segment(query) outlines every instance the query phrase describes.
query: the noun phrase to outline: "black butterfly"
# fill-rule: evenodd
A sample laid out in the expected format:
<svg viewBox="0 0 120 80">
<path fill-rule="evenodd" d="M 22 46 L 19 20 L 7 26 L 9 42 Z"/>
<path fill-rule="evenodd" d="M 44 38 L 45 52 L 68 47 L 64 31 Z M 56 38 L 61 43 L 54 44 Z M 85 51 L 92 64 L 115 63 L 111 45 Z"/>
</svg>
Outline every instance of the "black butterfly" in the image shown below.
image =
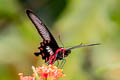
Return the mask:
<svg viewBox="0 0 120 80">
<path fill-rule="evenodd" d="M 55 61 L 64 59 L 67 55 L 68 56 L 72 49 L 83 47 L 92 46 L 97 45 L 99 44 L 92 44 L 82 45 L 82 44 L 69 48 L 68 49 L 59 47 L 56 41 L 48 29 L 42 21 L 42 20 L 37 17 L 32 11 L 28 10 L 26 10 L 26 12 L 28 16 L 32 22 L 35 26 L 38 32 L 43 39 L 43 43 L 42 41 L 41 44 L 39 48 L 40 50 L 40 52 L 34 54 L 37 56 L 41 55 L 42 57 L 42 59 L 46 60 L 44 61 L 49 63 L 47 64 L 53 64 Z"/>
</svg>

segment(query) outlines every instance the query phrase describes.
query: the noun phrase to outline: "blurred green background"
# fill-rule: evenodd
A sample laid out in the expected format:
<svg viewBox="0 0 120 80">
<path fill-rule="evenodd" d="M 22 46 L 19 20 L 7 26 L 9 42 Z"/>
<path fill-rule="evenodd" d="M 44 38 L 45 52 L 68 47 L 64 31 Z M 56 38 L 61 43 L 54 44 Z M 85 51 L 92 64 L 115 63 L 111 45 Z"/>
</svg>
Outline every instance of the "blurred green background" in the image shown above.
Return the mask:
<svg viewBox="0 0 120 80">
<path fill-rule="evenodd" d="M 18 72 L 22 72 L 26 75 L 31 75 L 32 71 L 31 67 L 32 65 L 37 66 L 42 64 L 43 62 L 41 58 L 42 57 L 36 57 L 33 53 L 38 51 L 40 51 L 36 48 L 39 47 L 42 40 L 40 36 L 38 34 L 34 26 L 31 22 L 26 15 L 25 10 L 27 9 L 31 9 L 35 13 L 41 18 L 42 18 L 45 23 L 55 37 L 59 45 L 62 46 L 58 37 L 60 34 L 60 36 L 65 48 L 66 48 L 80 44 L 82 42 L 83 44 L 94 43 L 102 43 L 101 45 L 92 47 L 76 49 L 72 51 L 72 53 L 66 58 L 67 60 L 65 65 L 64 66 L 64 72 L 67 76 L 59 80 L 120 80 L 120 25 L 120 0 L 0 0 L 0 80 L 19 80 Z"/>
</svg>

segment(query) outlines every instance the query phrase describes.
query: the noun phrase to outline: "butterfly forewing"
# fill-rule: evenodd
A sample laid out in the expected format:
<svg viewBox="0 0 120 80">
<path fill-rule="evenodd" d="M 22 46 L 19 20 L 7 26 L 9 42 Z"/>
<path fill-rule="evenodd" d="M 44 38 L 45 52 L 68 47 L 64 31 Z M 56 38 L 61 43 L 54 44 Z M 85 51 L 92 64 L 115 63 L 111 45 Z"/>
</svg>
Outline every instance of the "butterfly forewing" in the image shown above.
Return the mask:
<svg viewBox="0 0 120 80">
<path fill-rule="evenodd" d="M 38 32 L 43 39 L 44 40 L 49 40 L 53 42 L 53 46 L 56 48 L 58 48 L 57 42 L 55 40 L 52 35 L 49 31 L 45 25 L 42 21 L 42 20 L 39 19 L 32 11 L 28 10 L 26 10 L 26 12 L 28 16 L 32 22 L 35 26 Z"/>
</svg>

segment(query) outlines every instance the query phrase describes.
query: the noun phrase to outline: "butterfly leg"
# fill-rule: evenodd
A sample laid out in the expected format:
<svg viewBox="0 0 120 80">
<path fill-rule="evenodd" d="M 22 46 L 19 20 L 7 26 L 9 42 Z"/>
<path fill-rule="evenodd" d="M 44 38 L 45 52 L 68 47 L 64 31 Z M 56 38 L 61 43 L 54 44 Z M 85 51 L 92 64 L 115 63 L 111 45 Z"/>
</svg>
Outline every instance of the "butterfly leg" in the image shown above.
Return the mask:
<svg viewBox="0 0 120 80">
<path fill-rule="evenodd" d="M 63 52 L 63 59 L 65 59 L 64 54 Z"/>
<path fill-rule="evenodd" d="M 49 61 L 47 61 L 46 63 L 47 67 L 49 65 Z"/>
<path fill-rule="evenodd" d="M 59 65 L 59 61 L 57 59 L 57 66 L 56 64 L 57 68 Z"/>
<path fill-rule="evenodd" d="M 63 59 L 59 67 L 61 69 L 62 69 L 66 61 L 66 59 Z"/>
<path fill-rule="evenodd" d="M 62 56 L 63 58 L 59 68 L 63 68 L 64 64 L 65 64 L 66 60 L 64 56 L 64 52 Z"/>
<path fill-rule="evenodd" d="M 49 65 L 49 59 L 46 63 L 46 65 Z"/>
</svg>

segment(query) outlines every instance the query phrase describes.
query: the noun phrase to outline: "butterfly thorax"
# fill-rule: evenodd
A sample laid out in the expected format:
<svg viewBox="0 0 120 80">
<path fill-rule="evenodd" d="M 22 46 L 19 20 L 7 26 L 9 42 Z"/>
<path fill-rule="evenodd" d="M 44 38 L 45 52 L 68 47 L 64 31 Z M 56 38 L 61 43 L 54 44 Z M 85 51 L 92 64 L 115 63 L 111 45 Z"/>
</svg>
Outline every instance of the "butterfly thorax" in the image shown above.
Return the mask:
<svg viewBox="0 0 120 80">
<path fill-rule="evenodd" d="M 56 60 L 61 60 L 66 57 L 68 56 L 68 55 L 71 51 L 70 50 L 66 50 L 66 48 L 60 48 L 58 49 L 57 49 L 56 53 L 58 54 Z"/>
<path fill-rule="evenodd" d="M 55 53 L 55 54 L 52 55 L 49 61 L 49 64 L 53 64 L 56 60 L 61 60 L 65 58 L 67 55 L 68 57 L 68 54 L 72 51 L 68 50 L 64 49 L 66 48 L 58 48 Z"/>
</svg>

